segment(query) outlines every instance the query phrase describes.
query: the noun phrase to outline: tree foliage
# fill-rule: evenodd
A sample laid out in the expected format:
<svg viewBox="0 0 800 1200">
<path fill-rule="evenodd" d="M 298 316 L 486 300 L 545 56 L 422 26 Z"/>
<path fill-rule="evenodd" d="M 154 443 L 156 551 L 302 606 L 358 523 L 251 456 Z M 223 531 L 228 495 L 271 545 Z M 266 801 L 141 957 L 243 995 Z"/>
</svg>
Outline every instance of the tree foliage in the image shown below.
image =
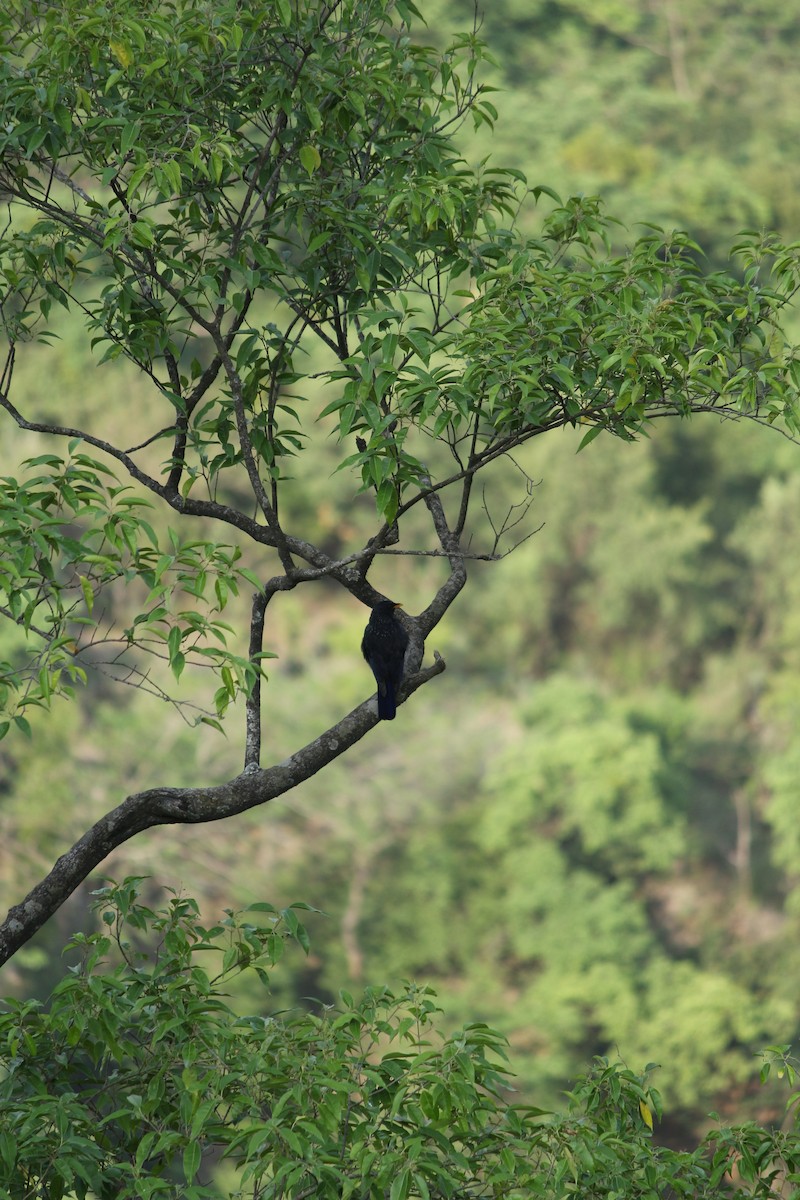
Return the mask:
<svg viewBox="0 0 800 1200">
<path fill-rule="evenodd" d="M 257 977 L 262 994 L 288 942 L 309 946 L 295 906 L 281 911 L 259 902 L 209 928 L 199 922 L 195 902 L 178 896 L 157 912 L 141 904 L 138 879 L 103 888 L 97 900 L 106 932 L 74 938 L 66 952 L 75 960 L 45 1009 L 33 1001 L 13 1003 L 0 1016 L 0 1183 L 12 1200 L 37 1197 L 201 1198 L 361 1197 L 365 1200 L 444 1200 L 451 1197 L 571 1197 L 580 1195 L 777 1198 L 800 1164 L 796 1131 L 772 1134 L 755 1126 L 715 1129 L 695 1153 L 679 1153 L 653 1144 L 653 1129 L 661 1115 L 661 1098 L 648 1077 L 600 1059 L 574 1087 L 568 1112 L 560 1116 L 513 1104 L 502 1037 L 483 1024 L 473 1023 L 444 1040 L 435 1033 L 436 1002 L 429 989 L 410 986 L 403 994 L 369 988 L 359 1000 L 344 992 L 337 1006 L 318 1012 L 253 1016 L 234 1013 L 225 993 L 241 973 Z M 773 1065 L 796 1077 L 782 1047 L 765 1056 L 764 1077 Z M 150 953 L 139 948 L 153 938 Z"/>
</svg>

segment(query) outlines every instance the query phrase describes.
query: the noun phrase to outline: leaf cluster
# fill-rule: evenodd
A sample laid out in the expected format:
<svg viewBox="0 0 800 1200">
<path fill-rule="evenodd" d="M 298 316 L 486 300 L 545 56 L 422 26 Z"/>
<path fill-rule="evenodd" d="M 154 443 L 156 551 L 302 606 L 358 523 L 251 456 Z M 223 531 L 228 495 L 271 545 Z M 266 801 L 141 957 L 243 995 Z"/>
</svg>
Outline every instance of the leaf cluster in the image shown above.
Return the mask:
<svg viewBox="0 0 800 1200">
<path fill-rule="evenodd" d="M 79 958 L 46 1007 L 9 1001 L 0 1019 L 0 1117 L 0 1181 L 10 1197 L 186 1197 L 197 1200 L 221 1197 L 358 1197 L 362 1200 L 427 1200 L 431 1198 L 613 1195 L 621 1198 L 675 1196 L 775 1197 L 800 1162 L 796 1133 L 775 1134 L 755 1126 L 715 1131 L 697 1152 L 678 1153 L 654 1146 L 651 1133 L 662 1114 L 660 1097 L 645 1074 L 600 1059 L 575 1087 L 563 1116 L 509 1104 L 503 1039 L 485 1025 L 472 1024 L 447 1039 L 436 1034 L 437 1007 L 430 989 L 412 986 L 397 995 L 384 988 L 368 988 L 360 1001 L 343 992 L 340 1006 L 317 1013 L 236 1016 L 224 992 L 240 972 L 255 972 L 265 986 L 288 941 L 309 948 L 297 905 L 281 911 L 260 902 L 208 929 L 199 923 L 195 902 L 175 896 L 165 909 L 153 911 L 140 902 L 141 878 L 104 888 L 97 899 L 108 933 L 73 939 L 67 950 Z"/>
<path fill-rule="evenodd" d="M 215 704 L 220 716 L 239 688 L 251 688 L 255 665 L 226 652 L 231 627 L 218 617 L 243 580 L 258 582 L 241 562 L 240 548 L 205 540 L 183 541 L 170 529 L 168 550 L 161 548 L 154 528 L 141 512 L 151 506 L 117 481 L 105 463 L 80 451 L 80 441 L 73 441 L 67 458 L 51 453 L 23 462 L 24 476 L 0 479 L 0 509 L 4 531 L 4 551 L 0 566 L 0 584 L 4 601 L 2 612 L 22 630 L 39 636 L 41 649 L 29 665 L 6 665 L 0 691 L 2 706 L 24 732 L 29 728 L 22 710 L 29 705 L 48 707 L 52 695 L 69 693 L 74 683 L 87 681 L 79 655 L 100 641 L 107 657 L 106 668 L 128 678 L 133 670 L 125 658 L 131 648 L 147 649 L 165 659 L 178 680 L 189 658 L 221 669 L 222 685 Z M 130 625 L 113 637 L 106 631 L 114 619 L 104 603 L 95 611 L 95 599 L 111 585 L 141 585 L 139 607 Z M 9 720 L 0 727 L 0 736 L 9 730 Z M 14 695 L 13 677 L 22 690 Z"/>
</svg>

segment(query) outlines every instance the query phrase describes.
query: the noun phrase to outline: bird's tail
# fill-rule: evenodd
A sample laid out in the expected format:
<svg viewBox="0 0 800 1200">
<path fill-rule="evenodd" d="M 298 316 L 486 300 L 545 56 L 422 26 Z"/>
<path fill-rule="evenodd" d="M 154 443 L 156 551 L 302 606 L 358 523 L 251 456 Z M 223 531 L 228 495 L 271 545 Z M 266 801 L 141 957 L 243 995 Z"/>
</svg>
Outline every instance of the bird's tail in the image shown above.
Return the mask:
<svg viewBox="0 0 800 1200">
<path fill-rule="evenodd" d="M 377 697 L 379 719 L 386 720 L 393 720 L 396 715 L 396 700 L 394 687 L 389 683 L 383 683 L 378 686 Z"/>
</svg>

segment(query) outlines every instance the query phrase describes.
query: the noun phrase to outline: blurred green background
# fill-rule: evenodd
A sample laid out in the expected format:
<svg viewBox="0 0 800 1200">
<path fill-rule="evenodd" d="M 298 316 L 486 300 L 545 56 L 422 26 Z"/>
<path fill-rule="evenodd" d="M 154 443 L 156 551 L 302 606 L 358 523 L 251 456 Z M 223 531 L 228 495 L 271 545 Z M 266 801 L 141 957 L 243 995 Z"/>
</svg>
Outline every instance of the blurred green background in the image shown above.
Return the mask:
<svg viewBox="0 0 800 1200">
<path fill-rule="evenodd" d="M 655 1061 L 668 1112 L 664 1135 L 679 1142 L 705 1127 L 712 1108 L 728 1119 L 769 1116 L 770 1093 L 758 1088 L 758 1048 L 795 1041 L 800 1022 L 800 449 L 775 432 L 709 418 L 662 426 L 651 440 L 630 446 L 601 438 L 577 457 L 578 434 L 558 432 L 518 456 L 536 485 L 527 528 L 543 528 L 501 564 L 474 564 L 470 585 L 430 644 L 446 657 L 449 670 L 316 780 L 272 804 L 220 826 L 169 828 L 144 833 L 111 857 L 104 872 L 145 874 L 197 897 L 206 916 L 262 898 L 283 905 L 301 898 L 325 912 L 311 919 L 312 954 L 280 971 L 279 1004 L 334 1000 L 340 987 L 413 978 L 436 986 L 449 1023 L 484 1019 L 509 1036 L 519 1089 L 533 1104 L 550 1105 L 595 1053 L 621 1055 L 634 1069 Z M 619 220 L 620 247 L 638 220 L 687 228 L 716 268 L 739 228 L 774 228 L 788 240 L 800 236 L 800 21 L 785 3 L 677 0 L 493 0 L 480 27 L 495 57 L 497 130 L 464 136 L 464 154 L 523 169 L 531 185 L 601 195 Z M 72 706 L 61 703 L 34 723 L 33 739 L 0 742 L 0 903 L 16 903 L 89 823 L 132 791 L 158 784 L 214 783 L 242 769 L 237 713 L 228 716 L 227 737 L 189 728 L 174 709 L 98 675 Z M 276 761 L 321 732 L 373 689 L 358 648 L 366 613 L 348 597 L 324 584 L 279 597 L 269 611 L 267 646 L 277 653 L 266 694 L 265 762 Z M 96 371 L 74 326 L 53 349 L 27 347 L 14 384 L 18 394 L 69 406 L 71 424 L 92 421 L 132 442 L 149 398 L 125 366 Z M 333 471 L 330 443 L 312 437 L 313 483 L 295 486 L 291 504 L 306 533 L 333 552 L 371 524 L 369 500 L 352 501 L 353 480 Z M 0 975 L 3 993 L 45 996 L 64 968 L 59 951 L 67 934 L 86 926 L 89 883 Z M 380 583 L 413 613 L 423 603 L 438 569 L 425 560 L 393 559 L 381 565 Z M 426 0 L 424 37 L 439 43 L 474 20 L 468 0 Z M 524 492 L 524 480 L 505 469 L 487 480 L 486 504 L 500 514 Z M 41 449 L 31 438 L 5 428 L 0 443 L 0 471 Z M 0 628 L 0 656 L 13 654 L 16 631 Z"/>
</svg>

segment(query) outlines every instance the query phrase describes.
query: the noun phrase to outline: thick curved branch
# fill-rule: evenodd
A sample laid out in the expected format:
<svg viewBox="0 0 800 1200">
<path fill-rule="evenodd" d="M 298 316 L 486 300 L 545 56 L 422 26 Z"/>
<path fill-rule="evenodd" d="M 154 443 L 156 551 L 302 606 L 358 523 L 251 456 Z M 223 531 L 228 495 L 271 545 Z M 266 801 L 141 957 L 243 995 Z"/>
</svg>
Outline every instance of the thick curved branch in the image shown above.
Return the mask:
<svg viewBox="0 0 800 1200">
<path fill-rule="evenodd" d="M 55 864 L 48 876 L 38 884 L 20 904 L 12 907 L 0 928 L 0 966 L 31 938 L 111 851 L 146 829 L 165 824 L 195 824 L 225 819 L 266 803 L 303 783 L 354 745 L 378 723 L 376 700 L 372 696 L 330 729 L 284 761 L 265 769 L 252 769 L 223 784 L 205 788 L 160 787 L 132 795 L 92 826 Z M 410 676 L 404 683 L 397 702 L 402 703 L 418 689 L 445 670 L 445 662 L 437 655 L 434 664 Z"/>
</svg>

